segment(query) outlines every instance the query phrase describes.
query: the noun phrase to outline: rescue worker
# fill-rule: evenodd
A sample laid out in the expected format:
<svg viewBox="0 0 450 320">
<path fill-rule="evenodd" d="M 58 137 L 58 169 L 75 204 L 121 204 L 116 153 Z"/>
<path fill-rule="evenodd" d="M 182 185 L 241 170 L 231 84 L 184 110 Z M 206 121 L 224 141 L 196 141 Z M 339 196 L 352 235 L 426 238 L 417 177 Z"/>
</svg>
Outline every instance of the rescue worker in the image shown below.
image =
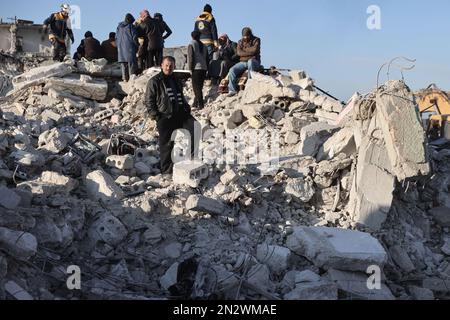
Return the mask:
<svg viewBox="0 0 450 320">
<path fill-rule="evenodd" d="M 212 8 L 209 4 L 205 5 L 202 15 L 200 14 L 195 23 L 194 31 L 199 31 L 201 35 L 199 40 L 204 44 L 208 51 L 208 55 L 209 61 L 213 61 L 213 55 L 215 51 L 218 47 L 218 33 L 215 19 L 212 13 Z"/>
<path fill-rule="evenodd" d="M 53 48 L 53 60 L 56 61 L 62 62 L 67 54 L 66 37 L 69 36 L 72 44 L 75 42 L 74 37 L 69 18 L 70 10 L 70 6 L 67 4 L 62 4 L 60 12 L 54 13 L 50 15 L 50 17 L 45 20 L 43 24 L 44 26 L 44 33 L 47 33 L 49 30 L 49 38 L 52 44 Z"/>
</svg>

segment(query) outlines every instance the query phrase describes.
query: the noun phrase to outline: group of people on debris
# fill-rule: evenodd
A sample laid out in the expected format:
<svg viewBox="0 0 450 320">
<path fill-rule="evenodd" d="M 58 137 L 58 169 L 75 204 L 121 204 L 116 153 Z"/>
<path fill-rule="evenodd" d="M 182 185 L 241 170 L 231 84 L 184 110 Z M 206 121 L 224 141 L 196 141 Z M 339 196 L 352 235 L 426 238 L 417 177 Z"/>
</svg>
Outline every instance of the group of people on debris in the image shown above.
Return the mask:
<svg viewBox="0 0 450 320">
<path fill-rule="evenodd" d="M 191 153 L 195 154 L 194 132 L 195 120 L 191 114 L 191 107 L 185 98 L 181 81 L 174 76 L 176 62 L 174 57 L 168 56 L 163 57 L 164 41 L 173 33 L 158 12 L 152 18 L 148 10 L 143 10 L 137 21 L 129 12 L 118 26 L 116 33 L 111 33 L 108 39 L 101 44 L 93 36 L 91 32 L 87 32 L 76 52 L 76 58 L 96 59 L 102 57 L 111 62 L 121 63 L 123 80 L 128 81 L 131 74 L 137 74 L 148 68 L 160 66 L 162 71 L 150 80 L 147 85 L 144 102 L 151 118 L 156 121 L 159 134 L 161 169 L 162 174 L 171 174 L 173 169 L 172 154 L 173 146 L 172 135 L 175 130 L 183 128 L 191 133 Z M 192 107 L 201 110 L 204 106 L 203 89 L 204 83 L 207 78 L 216 83 L 224 79 L 228 79 L 228 96 L 236 95 L 238 89 L 238 80 L 247 70 L 249 79 L 253 71 L 259 71 L 261 67 L 261 39 L 255 36 L 250 28 L 246 27 L 242 29 L 242 38 L 238 43 L 231 41 L 227 34 L 218 35 L 216 21 L 212 13 L 212 8 L 208 3 L 195 21 L 194 29 L 191 34 L 192 40 L 188 46 L 188 67 L 192 75 L 192 83 L 195 96 Z M 69 5 L 62 5 L 61 12 L 53 14 L 44 22 L 44 29 L 51 28 L 50 36 L 54 49 L 54 60 L 63 61 L 67 51 L 65 40 L 68 35 L 74 44 L 74 39 L 68 18 L 70 9 Z"/>
</svg>

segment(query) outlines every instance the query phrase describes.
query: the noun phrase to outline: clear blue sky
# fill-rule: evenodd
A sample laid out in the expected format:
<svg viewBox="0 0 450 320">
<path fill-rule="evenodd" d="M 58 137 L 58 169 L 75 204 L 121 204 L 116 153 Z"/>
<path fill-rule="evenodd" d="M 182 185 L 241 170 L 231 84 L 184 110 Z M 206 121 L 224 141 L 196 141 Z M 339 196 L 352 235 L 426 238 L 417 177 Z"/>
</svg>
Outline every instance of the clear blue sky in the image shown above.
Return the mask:
<svg viewBox="0 0 450 320">
<path fill-rule="evenodd" d="M 85 31 L 91 30 L 99 40 L 105 39 L 110 31 L 114 31 L 128 11 L 137 17 L 141 9 L 146 8 L 152 13 L 160 11 L 175 33 L 166 41 L 166 46 L 184 45 L 189 42 L 194 20 L 208 1 L 212 5 L 220 33 L 227 32 L 233 40 L 239 40 L 242 27 L 249 25 L 262 40 L 262 59 L 265 66 L 275 65 L 280 68 L 302 68 L 316 80 L 317 85 L 329 91 L 341 99 L 347 99 L 355 91 L 366 92 L 375 87 L 378 68 L 387 60 L 400 55 L 417 59 L 416 68 L 404 75 L 408 84 L 414 89 L 422 88 L 433 82 L 450 91 L 450 0 L 430 0 L 426 1 L 404 0 L 272 0 L 151 0 L 111 1 L 75 0 L 70 3 L 81 7 L 81 30 L 75 30 L 77 46 Z M 0 15 L 3 19 L 14 16 L 40 23 L 52 12 L 59 9 L 62 0 L 14 0 L 10 1 L 2 0 L 0 4 Z M 381 7 L 381 30 L 369 30 L 366 23 L 369 15 L 366 11 L 371 4 Z M 391 77 L 400 77 L 399 72 L 392 72 Z"/>
</svg>

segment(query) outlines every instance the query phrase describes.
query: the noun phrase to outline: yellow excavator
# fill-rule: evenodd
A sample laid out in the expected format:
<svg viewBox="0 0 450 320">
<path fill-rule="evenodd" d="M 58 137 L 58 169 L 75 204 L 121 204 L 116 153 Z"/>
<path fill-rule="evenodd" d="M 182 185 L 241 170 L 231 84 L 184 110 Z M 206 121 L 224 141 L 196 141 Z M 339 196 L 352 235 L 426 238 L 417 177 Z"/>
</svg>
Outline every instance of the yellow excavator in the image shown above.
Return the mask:
<svg viewBox="0 0 450 320">
<path fill-rule="evenodd" d="M 419 111 L 424 121 L 424 125 L 426 129 L 429 140 L 432 141 L 438 140 L 444 138 L 450 141 L 450 92 L 446 92 L 440 89 L 435 84 L 431 84 L 428 88 L 415 93 L 416 101 L 419 107 Z"/>
</svg>

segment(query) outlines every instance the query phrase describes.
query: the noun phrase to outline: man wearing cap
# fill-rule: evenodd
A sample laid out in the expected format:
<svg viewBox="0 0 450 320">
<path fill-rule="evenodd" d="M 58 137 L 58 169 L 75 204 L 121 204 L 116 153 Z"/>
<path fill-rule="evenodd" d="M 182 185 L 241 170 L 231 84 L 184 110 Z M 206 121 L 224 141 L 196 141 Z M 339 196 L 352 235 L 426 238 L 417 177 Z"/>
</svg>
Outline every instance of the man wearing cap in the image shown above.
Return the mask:
<svg viewBox="0 0 450 320">
<path fill-rule="evenodd" d="M 261 51 L 261 42 L 260 38 L 254 36 L 251 29 L 245 26 L 242 31 L 242 39 L 238 43 L 237 50 L 237 54 L 240 58 L 240 62 L 235 65 L 230 69 L 229 74 L 229 95 L 231 96 L 237 94 L 237 83 L 240 76 L 247 70 L 248 70 L 250 80 L 251 76 L 251 72 L 256 71 L 260 68 L 261 62 L 260 49 Z"/>
<path fill-rule="evenodd" d="M 70 27 L 70 19 L 69 21 L 70 6 L 67 4 L 62 4 L 60 12 L 51 14 L 52 15 L 43 22 L 45 34 L 50 26 L 49 38 L 52 44 L 53 48 L 53 60 L 62 62 L 67 54 L 66 38 L 68 34 L 70 38 L 73 45 L 74 41 L 74 36 L 72 31 Z"/>
<path fill-rule="evenodd" d="M 204 8 L 203 12 L 196 20 L 194 30 L 200 32 L 201 36 L 200 37 L 200 41 L 207 47 L 209 57 L 209 61 L 212 61 L 214 52 L 218 46 L 218 33 L 215 19 L 212 13 L 212 8 L 208 3 Z"/>
</svg>

